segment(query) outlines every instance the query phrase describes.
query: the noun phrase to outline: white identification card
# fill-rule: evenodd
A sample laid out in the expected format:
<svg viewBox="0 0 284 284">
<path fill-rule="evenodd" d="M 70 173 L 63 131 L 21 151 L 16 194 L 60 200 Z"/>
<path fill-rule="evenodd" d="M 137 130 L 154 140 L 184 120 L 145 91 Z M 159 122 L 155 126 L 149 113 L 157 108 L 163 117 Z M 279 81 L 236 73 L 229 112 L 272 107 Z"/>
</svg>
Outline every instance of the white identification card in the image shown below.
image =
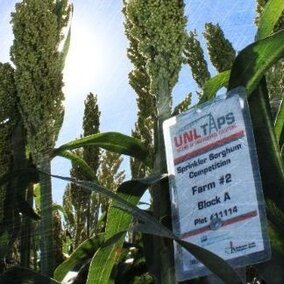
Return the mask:
<svg viewBox="0 0 284 284">
<path fill-rule="evenodd" d="M 164 122 L 164 134 L 166 150 L 168 171 L 170 176 L 170 186 L 174 232 L 181 238 L 204 248 L 216 254 L 235 267 L 264 261 L 269 259 L 270 253 L 264 204 L 255 146 L 247 102 L 241 90 L 224 98 L 218 98 L 210 102 L 199 106 L 180 115 L 171 118 Z M 189 279 L 210 274 L 209 270 L 194 257 L 178 245 L 175 245 L 176 271 L 178 281 Z"/>
</svg>

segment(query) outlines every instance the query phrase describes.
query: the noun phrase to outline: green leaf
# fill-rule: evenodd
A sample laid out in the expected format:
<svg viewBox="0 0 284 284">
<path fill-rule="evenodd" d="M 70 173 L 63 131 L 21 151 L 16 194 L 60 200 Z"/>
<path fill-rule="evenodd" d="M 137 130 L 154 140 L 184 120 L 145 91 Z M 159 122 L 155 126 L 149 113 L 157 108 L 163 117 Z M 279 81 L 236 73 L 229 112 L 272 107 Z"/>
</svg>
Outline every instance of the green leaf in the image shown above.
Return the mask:
<svg viewBox="0 0 284 284">
<path fill-rule="evenodd" d="M 84 159 L 83 159 L 79 156 L 73 153 L 72 151 L 62 150 L 56 155 L 62 157 L 63 157 L 70 160 L 73 163 L 80 167 L 80 170 L 82 170 L 85 176 L 90 180 L 96 180 L 96 175 L 91 167 L 86 163 Z"/>
<path fill-rule="evenodd" d="M 238 284 L 243 283 L 234 269 L 230 266 L 220 257 L 203 248 L 189 242 L 184 241 L 173 234 L 169 234 L 164 232 L 163 225 L 159 224 L 159 228 L 154 229 L 150 227 L 146 224 L 140 224 L 131 228 L 131 230 L 142 233 L 147 234 L 155 235 L 170 239 L 175 241 L 185 249 L 193 255 L 205 265 L 213 272 L 225 282 L 223 283 Z M 125 235 L 127 231 L 120 231 L 104 243 L 103 247 L 107 247 Z M 88 280 L 87 284 L 96 283 L 109 283 L 109 278 L 97 278 L 91 277 L 89 272 Z M 103 265 L 103 261 L 111 261 L 112 259 L 110 255 L 104 259 L 100 260 Z M 99 266 L 99 268 L 106 268 L 106 264 L 102 266 Z M 90 270 L 92 266 L 92 262 L 90 268 Z M 95 282 L 99 280 L 101 282 Z"/>
<path fill-rule="evenodd" d="M 283 283 L 284 276 L 284 272 L 283 267 L 284 267 L 283 254 L 283 240 L 281 244 L 276 240 L 281 238 L 272 226 L 269 226 L 269 233 L 271 241 L 272 249 L 272 255 L 270 260 L 266 262 L 258 264 L 255 265 L 256 268 L 258 272 L 261 277 L 265 282 L 263 283 L 276 284 Z"/>
<path fill-rule="evenodd" d="M 283 160 L 282 162 L 278 144 L 275 137 L 269 109 L 269 101 L 267 89 L 264 78 L 257 89 L 252 94 L 249 99 L 252 120 L 253 124 L 256 143 L 264 193 L 267 204 L 267 216 L 269 221 L 269 234 L 271 242 L 272 250 L 271 260 L 262 264 L 256 265 L 260 275 L 269 283 L 280 283 L 284 276 L 283 269 L 284 262 L 283 259 L 283 215 L 279 208 L 283 208 L 284 196 L 284 175 Z"/>
<path fill-rule="evenodd" d="M 166 175 L 161 175 L 137 180 L 133 180 L 125 182 L 118 188 L 117 194 L 102 187 L 94 182 L 83 181 L 79 181 L 69 178 L 52 175 L 53 177 L 72 182 L 83 188 L 94 191 L 103 195 L 106 197 L 113 199 L 113 203 L 108 212 L 108 219 L 106 229 L 105 238 L 110 238 L 114 235 L 122 230 L 127 230 L 132 220 L 132 216 L 151 224 L 159 224 L 154 218 L 150 219 L 148 214 L 133 205 L 133 204 L 137 204 L 148 186 L 166 177 Z M 117 249 L 121 246 L 125 236 L 121 236 L 120 243 L 110 246 L 104 246 L 97 252 L 91 263 L 89 271 L 88 281 L 95 281 L 90 283 L 104 283 L 103 280 L 108 281 L 110 274 L 118 256 L 119 256 Z M 56 273 L 56 279 L 60 279 L 61 279 L 64 273 L 61 271 L 61 278 Z M 65 269 L 65 273 L 70 268 L 70 264 L 65 264 L 69 267 Z M 122 209 L 123 211 L 118 210 L 118 208 Z M 128 211 L 131 215 L 127 214 Z M 170 233 L 172 232 L 168 231 L 166 232 Z"/>
<path fill-rule="evenodd" d="M 277 140 L 279 144 L 280 149 L 281 148 L 284 142 L 284 98 L 283 98 L 279 107 L 279 111 L 278 111 L 274 126 L 275 135 Z"/>
<path fill-rule="evenodd" d="M 252 122 L 258 157 L 263 189 L 264 195 L 266 199 L 271 199 L 279 208 L 283 208 L 284 200 L 284 164 L 281 155 L 279 145 L 274 133 L 274 129 L 271 117 L 268 93 L 265 80 L 263 79 L 257 89 L 253 92 L 249 98 L 250 113 Z"/>
<path fill-rule="evenodd" d="M 272 200 L 266 199 L 267 209 L 267 214 L 269 221 L 268 225 L 269 237 L 271 245 L 272 253 L 271 259 L 267 262 L 263 264 L 258 265 L 257 268 L 260 268 L 259 272 L 261 276 L 268 280 L 270 279 L 269 283 L 280 283 L 279 279 L 283 279 L 284 273 L 283 271 L 284 263 L 284 214 L 281 208 L 279 208 Z M 272 279 L 272 275 L 273 277 L 273 282 Z"/>
<path fill-rule="evenodd" d="M 143 189 L 146 190 L 150 185 L 155 183 L 167 177 L 168 175 L 164 174 L 141 179 L 133 180 L 125 182 L 120 186 L 117 194 L 101 186 L 95 182 L 87 181 L 82 181 L 67 177 L 64 177 L 56 175 L 49 175 L 52 177 L 67 181 L 75 184 L 79 186 L 83 189 L 93 191 L 113 200 L 114 204 L 111 205 L 120 209 L 127 212 L 134 217 L 150 225 L 155 226 L 160 224 L 157 220 L 152 217 L 147 213 L 130 203 L 127 199 L 131 200 L 130 201 L 138 199 L 137 202 L 138 203 L 140 198 L 143 194 Z M 163 228 L 166 234 L 171 234 L 173 233 L 164 227 Z M 131 194 L 128 193 L 131 192 Z"/>
<path fill-rule="evenodd" d="M 256 39 L 262 39 L 270 35 L 273 31 L 273 29 L 277 22 L 281 16 L 284 10 L 284 1 L 282 0 L 271 0 L 267 2 L 260 18 L 258 31 L 256 37 Z M 284 125 L 284 105 L 283 100 L 282 100 L 277 117 L 275 121 L 275 126 L 274 128 L 277 141 L 278 140 L 280 146 L 280 148 L 283 143 L 284 135 L 283 131 Z"/>
<path fill-rule="evenodd" d="M 189 252 L 193 255 L 199 260 L 216 275 L 226 283 L 234 284 L 238 284 L 242 283 L 242 281 L 237 274 L 233 268 L 226 263 L 223 259 L 216 255 L 203 248 L 188 242 L 176 238 L 175 241 L 178 243 Z"/>
<path fill-rule="evenodd" d="M 132 216 L 138 219 L 142 219 L 151 225 L 151 220 L 149 220 L 149 214 L 135 207 L 148 187 L 166 177 L 164 174 L 160 176 L 156 176 L 143 179 L 127 181 L 120 186 L 117 191 L 117 195 L 128 203 L 133 208 L 129 210 L 124 207 L 121 207 L 119 200 L 113 199 L 107 215 L 106 231 L 106 238 L 108 238 L 123 230 L 127 231 L 132 221 Z M 123 235 L 117 243 L 111 246 L 105 247 L 100 249 L 93 259 L 90 266 L 88 278 L 88 283 L 108 283 L 112 270 L 117 261 L 120 254 L 117 252 L 121 251 L 122 246 L 125 236 Z M 133 214 L 131 215 L 127 214 L 126 212 Z M 119 210 L 118 208 L 122 209 L 123 211 Z"/>
<path fill-rule="evenodd" d="M 84 181 L 79 181 L 69 178 L 51 175 L 54 177 L 68 181 L 73 182 L 77 185 L 90 190 L 95 191 L 113 199 L 114 205 L 120 209 L 127 212 L 145 224 L 143 225 L 138 225 L 133 229 L 175 240 L 191 253 L 197 257 L 202 263 L 210 264 L 209 269 L 227 283 L 242 283 L 239 277 L 229 265 L 219 257 L 204 249 L 197 247 L 196 245 L 185 242 L 177 237 L 168 229 L 147 213 L 133 205 L 121 197 L 124 195 L 129 198 L 134 200 L 134 197 L 129 196 L 129 193 L 135 192 L 134 184 L 136 184 L 139 190 L 137 190 L 143 192 L 143 187 L 145 187 L 146 183 L 153 183 L 158 181 L 165 177 L 165 176 L 147 178 L 147 179 L 131 181 L 125 182 L 121 189 L 122 196 L 120 196 L 103 188 L 92 182 Z M 101 249 L 97 252 L 92 261 L 90 266 L 87 284 L 94 283 L 108 283 L 109 281 L 111 269 L 109 267 L 111 263 L 116 261 L 116 254 L 120 253 L 119 246 L 113 246 L 107 246 L 112 248 L 111 251 L 106 251 L 98 257 Z M 119 222 L 121 225 L 113 224 L 112 223 L 110 231 L 116 231 L 113 237 L 114 237 L 121 242 L 129 224 L 123 224 Z M 126 227 L 126 230 L 118 231 L 119 227 Z M 136 194 L 136 199 L 138 199 L 139 194 Z M 109 218 L 109 222 L 114 219 Z M 107 238 L 107 233 L 105 233 L 105 238 Z M 213 264 L 217 261 L 217 265 Z"/>
<path fill-rule="evenodd" d="M 258 41 L 248 46 L 240 52 L 235 60 L 233 65 L 229 82 L 229 90 L 233 89 L 240 86 L 244 86 L 246 89 L 249 96 L 259 83 L 262 78 L 267 70 L 275 63 L 284 56 L 284 31 L 280 31 L 264 39 Z"/>
<path fill-rule="evenodd" d="M 29 284 L 34 283 L 49 284 L 53 284 L 60 283 L 53 279 L 48 277 L 29 269 L 21 267 L 13 267 L 9 269 L 6 272 L 0 276 L 0 284 L 5 284 L 9 283 L 10 284 Z"/>
<path fill-rule="evenodd" d="M 142 160 L 146 159 L 147 153 L 145 148 L 140 141 L 134 138 L 120 133 L 114 132 L 107 132 L 105 133 L 100 133 L 87 136 L 80 139 L 75 140 L 65 144 L 54 150 L 53 156 L 60 155 L 62 151 L 75 149 L 89 145 L 95 145 L 110 151 L 131 156 Z"/>
<path fill-rule="evenodd" d="M 217 91 L 223 87 L 227 87 L 228 85 L 229 80 L 230 76 L 230 70 L 228 70 L 222 72 L 208 80 L 206 82 L 204 85 L 203 90 L 203 94 L 199 102 L 199 103 L 203 103 L 211 99 L 216 96 Z"/>
<path fill-rule="evenodd" d="M 71 178 L 56 176 L 52 175 L 52 176 L 71 182 L 73 182 L 77 185 L 83 188 L 94 191 L 101 194 L 106 197 L 111 198 L 113 202 L 109 210 L 105 236 L 105 238 L 109 238 L 122 230 L 126 231 L 129 227 L 132 220 L 132 216 L 143 221 L 153 228 L 159 226 L 159 222 L 148 214 L 135 206 L 139 201 L 141 197 L 149 185 L 159 181 L 168 175 L 162 175 L 151 177 L 145 179 L 133 180 L 125 182 L 121 185 L 117 191 L 117 194 L 105 189 L 94 182 L 82 181 L 77 181 Z M 124 238 L 122 235 L 118 243 L 111 246 L 107 246 L 100 249 L 96 254 L 91 263 L 89 271 L 88 283 L 108 283 L 112 269 L 119 255 Z M 162 234 L 169 235 L 173 234 L 163 226 L 164 233 Z M 127 211 L 130 215 L 126 213 Z"/>
<path fill-rule="evenodd" d="M 104 241 L 104 234 L 99 234 L 87 240 L 80 244 L 76 250 L 72 253 L 70 257 L 57 267 L 54 272 L 54 278 L 58 281 L 62 281 L 68 272 L 73 270 L 75 266 L 78 267 L 82 266 L 85 262 L 92 258 L 96 251 L 97 251 Z"/>
<path fill-rule="evenodd" d="M 284 9 L 284 0 L 270 0 L 266 5 L 264 10 L 260 19 L 258 31 L 255 39 L 262 39 L 270 35 L 273 31 L 273 29 Z M 228 85 L 230 74 L 230 69 L 221 73 L 206 81 L 203 88 L 203 95 L 198 103 L 202 103 L 207 101 L 214 97 L 219 89 L 223 87 L 227 87 Z M 242 62 L 246 62 L 245 58 Z M 247 62 L 248 67 L 250 63 Z M 261 56 L 265 58 L 265 55 Z M 239 84 L 245 86 L 245 84 Z"/>
<path fill-rule="evenodd" d="M 267 199 L 266 201 L 267 209 L 267 215 L 270 222 L 279 233 L 279 235 L 282 237 L 278 239 L 280 240 L 278 241 L 282 243 L 282 253 L 284 257 L 284 214 L 284 213 L 281 208 L 278 207 L 271 199 Z"/>
<path fill-rule="evenodd" d="M 0 234 L 0 259 L 4 259 L 9 251 L 9 234 L 7 230 L 6 229 L 3 233 L 3 230 Z"/>
<path fill-rule="evenodd" d="M 284 246 L 283 235 L 283 231 L 282 233 L 283 228 L 282 227 L 280 231 L 275 225 L 271 223 L 270 222 L 268 227 L 269 235 L 269 236 L 273 250 L 278 252 L 282 257 L 282 261 L 281 261 L 284 265 Z"/>
<path fill-rule="evenodd" d="M 259 22 L 259 27 L 256 35 L 256 39 L 262 39 L 270 35 L 273 31 L 273 29 L 282 14 L 282 13 L 284 9 L 284 1 L 282 0 L 272 0 L 268 1 L 261 15 Z"/>
<path fill-rule="evenodd" d="M 87 284 L 96 283 L 109 283 L 110 281 L 110 275 L 112 271 L 114 265 L 122 250 L 122 244 L 124 240 L 126 234 L 125 230 L 122 235 L 120 233 L 119 235 L 120 239 L 114 244 L 110 246 L 107 246 L 101 247 L 91 261 L 88 273 L 87 282 Z"/>
<path fill-rule="evenodd" d="M 231 266 L 229 265 L 220 257 L 203 248 L 189 242 L 183 240 L 173 234 L 166 234 L 160 229 L 164 225 L 159 224 L 159 228 L 152 229 L 152 228 L 147 226 L 147 224 L 139 224 L 132 228 L 135 231 L 141 232 L 147 234 L 156 235 L 161 236 L 165 238 L 168 238 L 175 241 L 184 248 L 201 262 L 215 274 L 219 277 L 226 283 L 242 283 L 239 277 Z"/>
</svg>

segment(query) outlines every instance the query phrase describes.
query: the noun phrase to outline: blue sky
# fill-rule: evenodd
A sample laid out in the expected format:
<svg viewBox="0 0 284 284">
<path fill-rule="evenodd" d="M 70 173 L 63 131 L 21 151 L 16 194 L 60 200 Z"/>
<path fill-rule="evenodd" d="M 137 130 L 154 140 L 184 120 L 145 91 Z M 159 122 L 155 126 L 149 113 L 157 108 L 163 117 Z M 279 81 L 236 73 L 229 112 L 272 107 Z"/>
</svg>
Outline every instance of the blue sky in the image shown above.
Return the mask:
<svg viewBox="0 0 284 284">
<path fill-rule="evenodd" d="M 128 84 L 128 74 L 131 69 L 131 64 L 126 57 L 127 40 L 124 34 L 122 8 L 122 0 L 73 0 L 74 8 L 74 15 L 72 25 L 72 40 L 64 72 L 65 88 L 65 118 L 57 144 L 58 145 L 80 136 L 85 96 L 90 92 L 97 93 L 101 116 L 101 131 L 118 131 L 126 134 L 130 134 L 136 119 L 136 101 L 134 92 Z M 226 36 L 233 44 L 236 50 L 240 50 L 254 40 L 255 30 L 254 22 L 255 12 L 255 0 L 187 0 L 185 13 L 188 18 L 188 30 L 196 29 L 202 44 L 206 46 L 202 34 L 206 22 L 219 23 L 223 29 Z M 10 23 L 10 14 L 17 0 L 0 0 L 0 61 L 5 62 L 9 60 L 9 49 L 12 42 L 12 35 Z M 176 104 L 190 92 L 195 92 L 197 88 L 196 84 L 192 81 L 189 67 L 184 67 L 181 72 L 178 84 L 174 89 L 173 99 Z M 68 175 L 70 164 L 62 159 L 56 158 L 53 163 L 53 173 L 61 175 Z M 59 203 L 66 184 L 56 180 L 53 184 L 54 199 Z M 210 71 L 213 76 L 216 71 L 211 67 Z"/>
</svg>

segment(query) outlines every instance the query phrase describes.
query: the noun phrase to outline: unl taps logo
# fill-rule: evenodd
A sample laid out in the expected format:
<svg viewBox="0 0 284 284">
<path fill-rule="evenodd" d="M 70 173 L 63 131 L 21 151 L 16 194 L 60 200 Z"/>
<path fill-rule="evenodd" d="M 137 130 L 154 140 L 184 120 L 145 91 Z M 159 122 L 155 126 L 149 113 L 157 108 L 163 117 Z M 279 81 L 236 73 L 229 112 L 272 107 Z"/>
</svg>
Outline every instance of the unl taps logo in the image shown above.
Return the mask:
<svg viewBox="0 0 284 284">
<path fill-rule="evenodd" d="M 230 112 L 226 114 L 225 115 L 214 118 L 212 114 L 211 113 L 203 116 L 192 122 L 186 126 L 186 128 L 195 125 L 196 127 L 182 131 L 179 135 L 174 137 L 174 142 L 175 148 L 179 148 L 202 137 L 209 135 L 216 132 L 224 127 L 228 126 L 234 123 L 235 121 L 234 113 Z"/>
</svg>

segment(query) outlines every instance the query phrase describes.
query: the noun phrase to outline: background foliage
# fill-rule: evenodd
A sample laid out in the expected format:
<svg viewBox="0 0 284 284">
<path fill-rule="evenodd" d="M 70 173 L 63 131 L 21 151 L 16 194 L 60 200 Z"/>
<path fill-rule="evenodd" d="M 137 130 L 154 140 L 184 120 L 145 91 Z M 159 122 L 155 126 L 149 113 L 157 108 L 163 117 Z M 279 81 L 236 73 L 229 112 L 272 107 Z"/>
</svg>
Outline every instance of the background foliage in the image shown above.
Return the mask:
<svg viewBox="0 0 284 284">
<path fill-rule="evenodd" d="M 284 2 L 279 0 L 257 0 L 257 28 L 256 41 L 237 54 L 218 24 L 207 23 L 203 35 L 207 43 L 207 50 L 203 49 L 196 31 L 185 31 L 184 1 L 178 0 L 161 2 L 156 0 L 139 1 L 135 0 L 124 1 L 125 32 L 129 41 L 128 56 L 134 68 L 129 74 L 129 83 L 136 93 L 138 110 L 137 120 L 131 137 L 115 132 L 100 133 L 100 112 L 96 95 L 90 93 L 86 96 L 83 123 L 83 136 L 54 149 L 63 118 L 62 70 L 69 45 L 70 35 L 69 21 L 72 15 L 72 6 L 66 1 L 24 0 L 16 5 L 16 11 L 11 15 L 15 39 L 11 51 L 11 59 L 14 65 L 0 63 L 0 162 L 0 283 L 35 283 L 42 282 L 60 283 L 72 270 L 76 272 L 72 283 L 175 283 L 172 240 L 176 241 L 194 255 L 226 283 L 241 283 L 245 281 L 220 258 L 201 248 L 183 241 L 171 231 L 168 188 L 166 174 L 164 146 L 161 126 L 164 120 L 191 107 L 191 96 L 197 96 L 200 104 L 215 96 L 218 90 L 225 86 L 230 90 L 241 85 L 247 89 L 266 202 L 273 258 L 268 263 L 247 269 L 247 282 L 281 283 L 284 278 L 283 272 L 284 176 L 283 153 L 284 139 L 283 74 L 284 37 L 283 24 Z M 71 178 L 57 177 L 69 182 L 65 190 L 63 206 L 52 204 L 50 162 L 56 156 L 64 157 L 72 161 Z M 185 95 L 183 101 L 176 106 L 172 105 L 172 91 L 177 81 L 182 64 L 188 64 L 199 89 L 195 94 Z M 130 155 L 133 180 L 125 181 L 125 172 L 119 169 L 123 159 L 121 154 Z M 151 205 L 146 211 L 137 207 L 142 196 L 149 187 L 151 194 Z M 212 77 L 207 68 L 211 63 L 220 74 Z M 212 283 L 212 276 L 187 282 Z M 210 63 L 203 56 L 208 52 Z M 58 46 L 64 41 L 62 51 Z M 63 33 L 63 28 L 67 28 L 67 33 Z"/>
</svg>

